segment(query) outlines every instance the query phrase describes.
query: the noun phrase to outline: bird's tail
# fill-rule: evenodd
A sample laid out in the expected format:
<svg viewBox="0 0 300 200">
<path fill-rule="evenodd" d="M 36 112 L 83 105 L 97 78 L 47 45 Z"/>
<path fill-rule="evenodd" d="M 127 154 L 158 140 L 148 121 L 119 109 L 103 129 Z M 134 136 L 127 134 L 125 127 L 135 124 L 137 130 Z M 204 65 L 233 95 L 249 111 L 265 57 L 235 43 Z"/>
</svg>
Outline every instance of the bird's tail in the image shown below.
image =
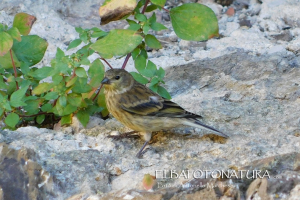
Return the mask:
<svg viewBox="0 0 300 200">
<path fill-rule="evenodd" d="M 225 138 L 229 138 L 230 137 L 220 131 L 210 126 L 206 125 L 199 121 L 195 119 L 186 119 L 188 120 L 184 120 L 183 124 L 186 125 L 204 129 L 211 131 L 215 134 Z"/>
</svg>

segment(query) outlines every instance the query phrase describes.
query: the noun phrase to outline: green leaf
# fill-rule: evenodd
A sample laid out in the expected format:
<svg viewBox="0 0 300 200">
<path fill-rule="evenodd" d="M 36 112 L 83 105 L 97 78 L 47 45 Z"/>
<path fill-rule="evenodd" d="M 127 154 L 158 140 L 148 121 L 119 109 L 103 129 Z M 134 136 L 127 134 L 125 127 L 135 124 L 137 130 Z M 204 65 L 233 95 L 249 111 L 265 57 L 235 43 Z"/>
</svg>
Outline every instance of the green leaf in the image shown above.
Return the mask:
<svg viewBox="0 0 300 200">
<path fill-rule="evenodd" d="M 157 70 L 156 74 L 161 81 L 164 77 L 165 75 L 165 70 L 161 67 L 160 66 L 159 70 Z"/>
<path fill-rule="evenodd" d="M 156 74 L 157 68 L 155 64 L 149 60 L 148 61 L 146 69 L 142 70 L 142 74 L 141 72 L 142 75 L 147 77 L 150 78 L 151 78 Z"/>
<path fill-rule="evenodd" d="M 88 43 L 88 36 L 87 32 L 83 31 L 85 32 L 82 32 L 79 36 L 82 41 L 82 42 L 87 43 Z"/>
<path fill-rule="evenodd" d="M 52 67 L 44 67 L 40 68 L 31 73 L 28 74 L 30 75 L 37 79 L 37 80 L 41 80 L 49 76 L 50 72 L 51 73 L 53 69 Z"/>
<path fill-rule="evenodd" d="M 35 100 L 30 100 L 26 101 L 26 103 L 27 105 L 23 107 L 25 111 L 26 109 L 27 113 L 27 114 L 31 115 L 33 114 L 37 114 L 39 112 L 40 102 L 41 104 L 41 99 L 37 99 Z"/>
<path fill-rule="evenodd" d="M 68 115 L 74 113 L 77 109 L 77 107 L 70 104 L 68 104 L 63 110 L 62 116 L 63 115 Z"/>
<path fill-rule="evenodd" d="M 21 41 L 21 35 L 19 31 L 16 27 L 14 27 L 10 28 L 7 32 L 13 39 L 17 39 L 15 40 Z"/>
<path fill-rule="evenodd" d="M 61 121 L 61 125 L 71 124 L 72 122 L 72 115 L 70 114 L 68 115 L 66 115 L 62 117 L 60 123 Z"/>
<path fill-rule="evenodd" d="M 108 33 L 104 31 L 94 31 L 91 35 L 92 38 L 97 38 L 106 36 Z"/>
<path fill-rule="evenodd" d="M 157 93 L 158 87 L 158 85 L 156 84 L 154 85 L 149 86 L 149 87 L 152 91 Z"/>
<path fill-rule="evenodd" d="M 4 114 L 4 109 L 0 108 L 0 116 L 2 119 L 3 112 Z"/>
<path fill-rule="evenodd" d="M 79 78 L 78 78 L 74 85 L 74 87 L 72 89 L 73 92 L 78 93 L 86 93 L 91 91 L 92 89 L 93 88 L 89 85 L 87 85 L 87 78 L 81 78 L 83 77 Z"/>
<path fill-rule="evenodd" d="M 38 85 L 38 86 L 33 89 L 32 93 L 36 95 L 39 95 L 48 91 L 51 89 L 52 89 L 53 85 L 53 84 L 46 82 L 44 82 Z"/>
<path fill-rule="evenodd" d="M 29 83 L 27 83 L 27 84 L 23 86 L 23 87 L 16 91 L 12 93 L 10 100 L 10 102 L 11 106 L 15 107 L 15 108 L 23 106 L 24 106 L 28 105 L 23 101 L 22 101 L 25 96 L 25 94 L 29 86 Z"/>
<path fill-rule="evenodd" d="M 48 93 L 43 97 L 47 100 L 51 100 L 59 98 L 58 97 L 58 93 L 56 92 L 50 92 Z"/>
<path fill-rule="evenodd" d="M 7 94 L 9 95 L 13 93 L 15 90 L 16 92 L 16 86 L 15 77 L 13 75 L 9 75 L 7 78 L 7 83 L 8 85 L 7 90 Z"/>
<path fill-rule="evenodd" d="M 74 106 L 78 107 L 80 106 L 82 101 L 83 101 L 82 98 L 81 94 L 71 93 L 67 95 L 67 99 L 68 103 L 69 103 Z"/>
<path fill-rule="evenodd" d="M 19 13 L 15 15 L 13 23 L 13 27 L 14 27 L 18 28 L 19 32 L 23 35 L 28 35 L 34 22 L 36 21 L 36 18 L 33 16 L 26 13 Z"/>
<path fill-rule="evenodd" d="M 64 96 L 60 96 L 58 99 L 58 103 L 63 107 L 65 107 L 67 103 L 67 99 L 66 96 L 62 95 Z"/>
<path fill-rule="evenodd" d="M 76 39 L 72 41 L 69 45 L 67 49 L 68 50 L 76 47 L 80 45 L 82 41 L 81 39 Z"/>
<path fill-rule="evenodd" d="M 151 86 L 155 85 L 159 83 L 159 79 L 156 77 L 154 77 L 151 81 L 149 86 Z"/>
<path fill-rule="evenodd" d="M 77 67 L 75 71 L 75 74 L 79 77 L 87 77 L 87 75 L 85 69 L 82 67 Z"/>
<path fill-rule="evenodd" d="M 78 119 L 85 128 L 88 123 L 89 121 L 89 114 L 86 112 L 82 110 L 81 110 L 77 113 L 77 117 Z"/>
<path fill-rule="evenodd" d="M 90 63 L 89 59 L 86 57 L 84 58 L 82 58 L 80 62 L 80 64 L 85 65 L 89 65 Z"/>
<path fill-rule="evenodd" d="M 134 49 L 131 53 L 132 59 L 135 60 L 139 54 L 140 53 L 140 49 L 138 47 Z"/>
<path fill-rule="evenodd" d="M 162 24 L 157 22 L 153 22 L 155 23 L 151 23 L 151 25 L 150 25 L 153 30 L 158 31 L 163 30 L 168 28 L 166 27 Z"/>
<path fill-rule="evenodd" d="M 90 66 L 88 72 L 88 74 L 90 78 L 89 86 L 90 85 L 95 88 L 100 86 L 101 84 L 102 79 L 104 78 L 105 68 L 102 62 L 98 59 L 96 59 Z"/>
<path fill-rule="evenodd" d="M 161 86 L 158 86 L 158 88 L 157 93 L 163 97 L 167 99 L 171 99 L 171 96 L 165 88 Z"/>
<path fill-rule="evenodd" d="M 0 56 L 3 56 L 12 48 L 13 44 L 13 39 L 8 33 L 4 32 L 0 32 Z"/>
<path fill-rule="evenodd" d="M 185 40 L 201 41 L 206 40 L 219 35 L 218 21 L 216 16 L 212 10 L 208 7 L 204 5 L 196 3 L 188 3 L 171 9 L 170 14 L 172 25 L 177 36 Z"/>
<path fill-rule="evenodd" d="M 143 22 L 147 21 L 147 17 L 143 14 L 138 14 L 140 13 L 136 14 L 135 15 L 135 19 L 137 19 L 139 21 Z"/>
<path fill-rule="evenodd" d="M 152 3 L 161 7 L 163 7 L 165 5 L 166 1 L 167 0 L 151 0 Z"/>
<path fill-rule="evenodd" d="M 121 56 L 125 55 L 129 53 L 133 50 L 141 43 L 143 38 L 138 34 L 135 31 L 122 29 L 123 30 L 114 29 L 105 37 L 96 41 L 95 43 L 90 46 L 91 48 L 99 53 L 101 57 L 106 58 L 111 58 L 114 56 Z"/>
<path fill-rule="evenodd" d="M 145 23 L 143 27 L 143 30 L 144 34 L 148 34 L 148 33 L 150 29 L 149 23 Z"/>
<path fill-rule="evenodd" d="M 36 117 L 36 121 L 38 124 L 42 124 L 45 119 L 45 115 L 40 115 Z"/>
<path fill-rule="evenodd" d="M 55 58 L 58 60 L 61 60 L 65 55 L 64 51 L 63 51 L 58 47 L 57 49 Z"/>
<path fill-rule="evenodd" d="M 52 105 L 48 103 L 47 103 L 45 104 L 41 107 L 42 112 L 43 111 L 44 112 L 48 112 L 52 109 Z"/>
<path fill-rule="evenodd" d="M 162 46 L 161 43 L 157 40 L 155 36 L 148 34 L 147 36 L 146 34 L 145 41 L 148 47 L 155 49 L 159 49 L 163 47 Z"/>
<path fill-rule="evenodd" d="M 145 11 L 146 12 L 150 12 L 158 8 L 157 7 L 157 6 L 153 4 L 149 6 L 148 5 Z"/>
<path fill-rule="evenodd" d="M 134 79 L 142 84 L 147 84 L 148 83 L 148 79 L 144 77 L 140 74 L 135 72 L 130 72 L 130 73 L 134 78 Z"/>
<path fill-rule="evenodd" d="M 142 55 L 141 54 L 135 59 L 134 64 L 135 62 L 135 67 L 137 70 L 137 71 L 141 73 L 145 68 L 146 66 L 146 58 Z"/>
<path fill-rule="evenodd" d="M 76 76 L 72 78 L 71 76 L 70 80 L 66 83 L 66 87 L 70 87 L 75 84 L 78 78 L 78 76 Z"/>
<path fill-rule="evenodd" d="M 13 68 L 13 66 L 11 58 L 10 53 L 6 53 L 4 56 L 0 56 L 0 68 L 9 69 L 9 68 Z M 12 52 L 14 63 L 17 68 L 21 66 L 21 64 L 15 54 L 13 50 L 12 51 Z M 1 37 L 0 39 L 0 44 L 1 42 Z"/>
<path fill-rule="evenodd" d="M 80 34 L 84 32 L 84 30 L 80 27 L 75 27 L 75 31 Z"/>
<path fill-rule="evenodd" d="M 19 116 L 15 113 L 10 113 L 5 119 L 5 124 L 12 128 L 14 128 L 19 121 Z"/>
<path fill-rule="evenodd" d="M 126 19 L 126 20 L 130 26 L 129 27 L 128 29 L 131 30 L 136 31 L 140 29 L 141 27 L 141 25 L 136 22 L 132 20 Z"/>
<path fill-rule="evenodd" d="M 41 61 L 44 55 L 47 48 L 48 44 L 45 40 L 36 35 L 29 35 L 27 36 L 22 36 L 22 38 L 21 42 L 15 41 L 12 48 L 16 55 L 19 61 L 23 61 L 25 63 L 29 66 L 32 66 L 36 64 Z"/>
<path fill-rule="evenodd" d="M 52 79 L 53 85 L 57 85 L 57 84 L 61 83 L 62 79 L 63 81 L 63 76 L 59 75 L 61 74 L 57 74 L 53 76 L 52 75 Z"/>
</svg>

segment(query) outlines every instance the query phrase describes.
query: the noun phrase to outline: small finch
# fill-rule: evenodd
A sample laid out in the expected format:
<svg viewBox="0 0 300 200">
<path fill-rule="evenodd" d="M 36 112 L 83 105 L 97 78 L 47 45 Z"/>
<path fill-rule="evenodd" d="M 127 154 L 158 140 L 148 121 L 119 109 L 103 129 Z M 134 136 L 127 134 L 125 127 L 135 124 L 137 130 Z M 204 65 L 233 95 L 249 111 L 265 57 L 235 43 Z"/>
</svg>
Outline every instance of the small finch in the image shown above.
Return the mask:
<svg viewBox="0 0 300 200">
<path fill-rule="evenodd" d="M 105 90 L 105 97 L 108 110 L 116 119 L 126 126 L 134 130 L 139 132 L 143 135 L 145 142 L 143 146 L 138 153 L 136 157 L 141 157 L 143 153 L 143 150 L 150 140 L 151 138 L 152 132 L 168 129 L 184 125 L 206 129 L 221 137 L 228 138 L 228 136 L 214 128 L 204 124 L 198 120 L 201 116 L 189 112 L 184 109 L 175 103 L 162 97 L 134 79 L 132 75 L 123 69 L 111 69 L 105 72 L 105 76 L 101 83 L 104 84 Z"/>
</svg>

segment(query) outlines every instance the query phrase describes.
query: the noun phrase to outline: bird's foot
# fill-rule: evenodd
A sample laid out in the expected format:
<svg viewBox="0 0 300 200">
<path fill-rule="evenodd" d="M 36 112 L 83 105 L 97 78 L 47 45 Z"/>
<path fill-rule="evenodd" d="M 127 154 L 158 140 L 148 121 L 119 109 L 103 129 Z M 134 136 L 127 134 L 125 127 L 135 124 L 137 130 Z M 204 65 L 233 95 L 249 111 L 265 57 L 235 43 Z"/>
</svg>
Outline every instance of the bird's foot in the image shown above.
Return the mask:
<svg viewBox="0 0 300 200">
<path fill-rule="evenodd" d="M 127 138 L 140 138 L 140 136 L 138 135 L 133 135 L 133 134 L 138 132 L 136 131 L 129 131 L 131 132 L 127 132 L 119 135 L 110 135 L 106 137 L 111 138 L 113 139 L 116 140 Z"/>
<path fill-rule="evenodd" d="M 144 151 L 144 149 L 148 143 L 148 141 L 146 141 L 142 147 L 136 155 L 137 158 L 141 159 L 143 155 L 148 149 L 145 149 Z"/>
</svg>

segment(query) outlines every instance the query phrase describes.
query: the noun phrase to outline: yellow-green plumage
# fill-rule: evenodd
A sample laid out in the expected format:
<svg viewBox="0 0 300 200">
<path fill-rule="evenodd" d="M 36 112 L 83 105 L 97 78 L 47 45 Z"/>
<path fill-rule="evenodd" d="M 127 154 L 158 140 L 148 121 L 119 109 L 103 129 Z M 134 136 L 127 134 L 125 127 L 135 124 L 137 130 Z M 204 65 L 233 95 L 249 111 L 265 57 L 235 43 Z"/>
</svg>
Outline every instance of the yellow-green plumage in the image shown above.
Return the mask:
<svg viewBox="0 0 300 200">
<path fill-rule="evenodd" d="M 142 133 L 146 142 L 138 154 L 140 156 L 144 147 L 151 138 L 151 133 L 154 131 L 158 131 L 164 129 L 170 129 L 179 126 L 186 125 L 195 127 L 208 129 L 216 134 L 227 138 L 228 136 L 217 130 L 202 123 L 198 119 L 202 117 L 189 112 L 173 102 L 165 99 L 145 86 L 134 80 L 130 73 L 122 69 L 110 69 L 105 73 L 105 77 L 102 82 L 105 88 L 105 95 L 107 107 L 109 111 L 115 118 L 126 126 L 134 130 Z"/>
</svg>

